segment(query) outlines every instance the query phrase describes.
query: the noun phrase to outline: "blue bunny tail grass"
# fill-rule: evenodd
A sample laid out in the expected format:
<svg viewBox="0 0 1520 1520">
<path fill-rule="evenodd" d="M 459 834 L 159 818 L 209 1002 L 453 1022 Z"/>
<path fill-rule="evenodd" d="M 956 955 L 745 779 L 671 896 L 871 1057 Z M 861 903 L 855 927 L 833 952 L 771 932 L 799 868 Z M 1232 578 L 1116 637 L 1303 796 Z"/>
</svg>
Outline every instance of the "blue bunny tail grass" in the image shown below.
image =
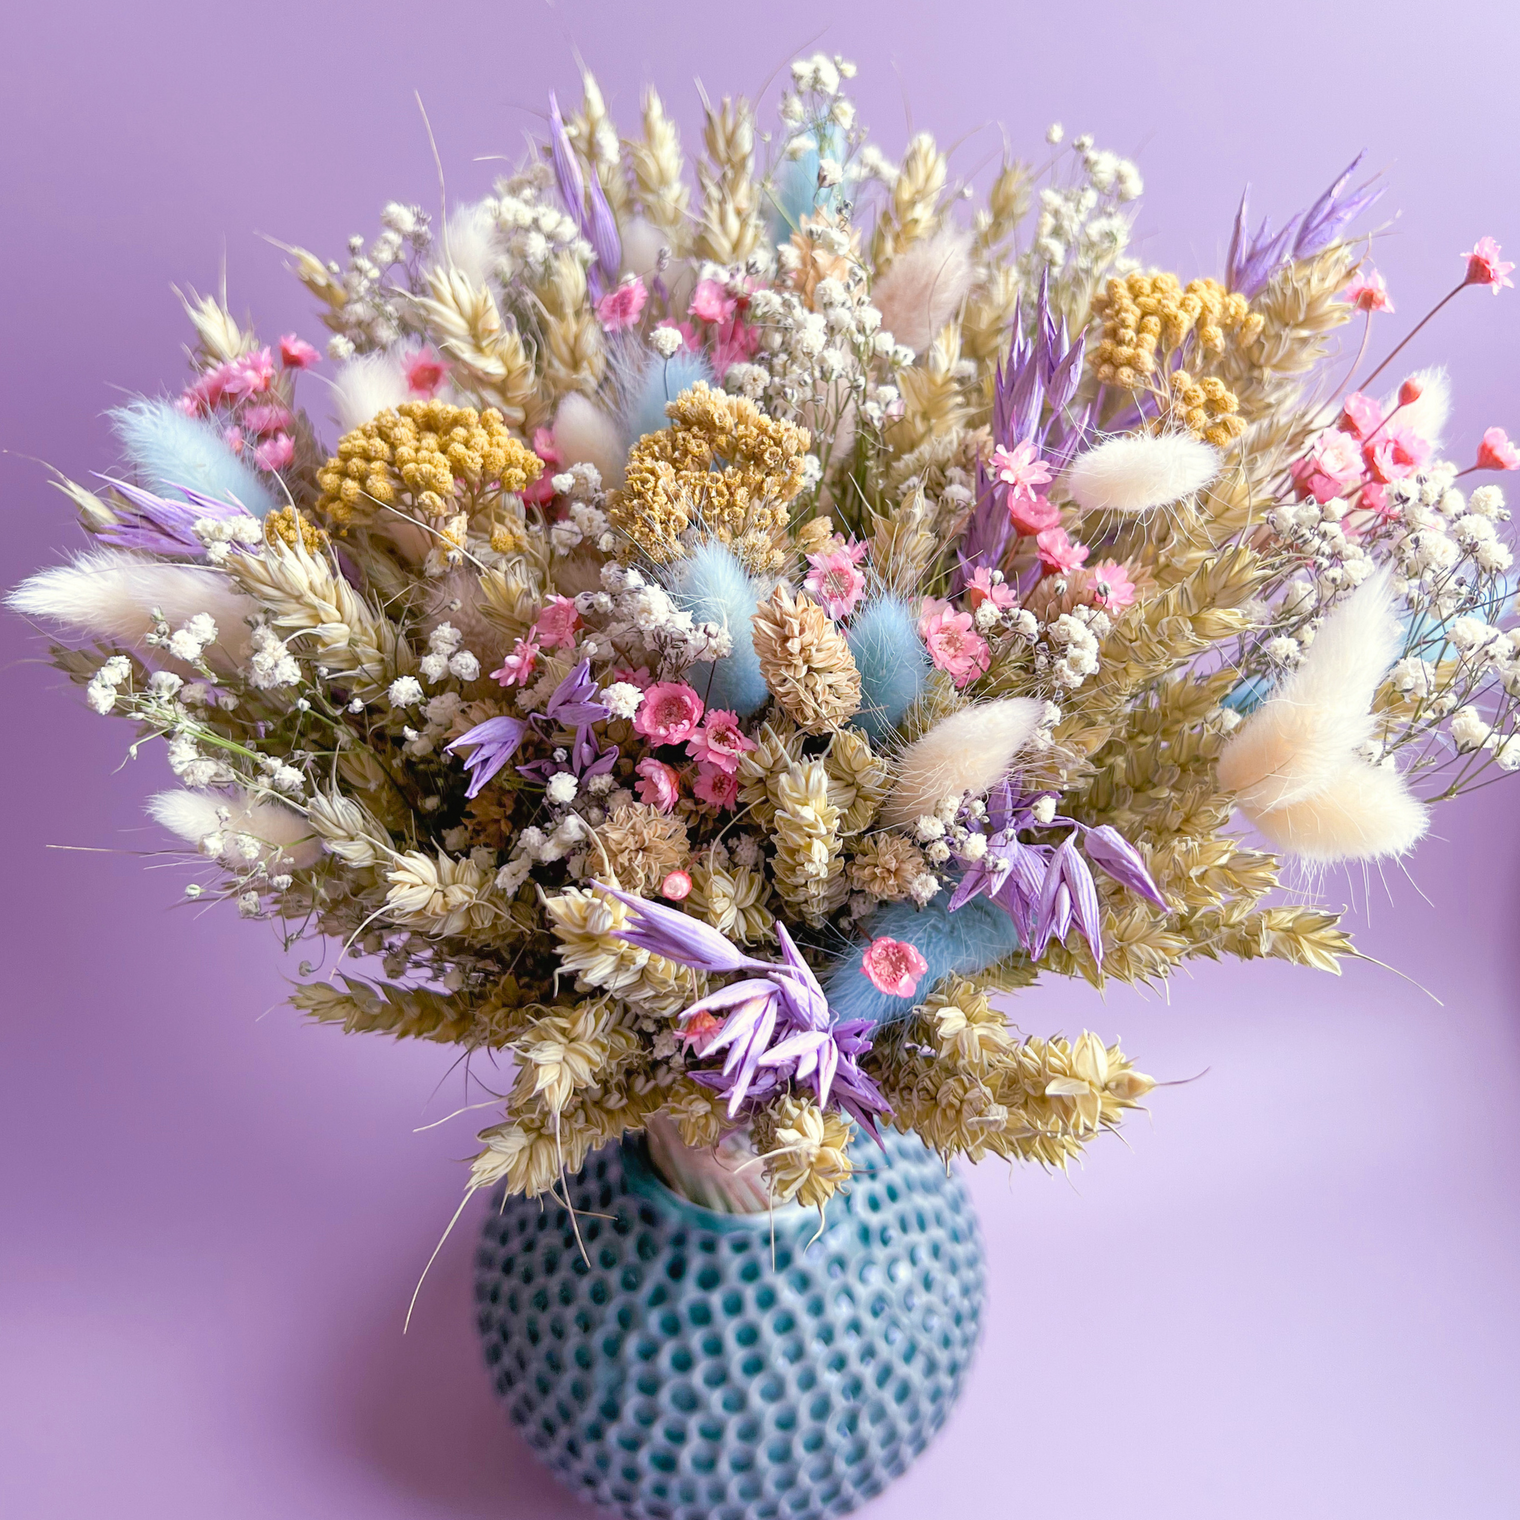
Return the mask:
<svg viewBox="0 0 1520 1520">
<path fill-rule="evenodd" d="M 705 355 L 682 349 L 667 361 L 656 354 L 651 356 L 640 377 L 628 388 L 621 419 L 627 441 L 630 446 L 647 434 L 662 430 L 670 424 L 665 412 L 666 404 L 700 381 L 714 383 L 714 373 Z"/>
<path fill-rule="evenodd" d="M 845 635 L 861 679 L 862 708 L 853 721 L 864 729 L 870 739 L 878 742 L 888 736 L 924 690 L 930 664 L 911 609 L 906 600 L 893 596 L 884 596 L 867 603 L 854 617 Z"/>
<path fill-rule="evenodd" d="M 844 185 L 820 189 L 818 182 L 820 154 L 815 141 L 809 145 L 798 158 L 784 160 L 775 176 L 774 189 L 768 193 L 767 217 L 772 241 L 778 246 L 789 242 L 794 233 L 800 229 L 803 219 L 818 212 L 831 210 Z M 826 135 L 826 146 L 831 157 L 839 161 L 846 157 L 841 133 L 837 127 L 830 127 Z"/>
<path fill-rule="evenodd" d="M 1021 945 L 1010 915 L 984 897 L 972 898 L 953 914 L 947 912 L 948 891 L 920 910 L 910 903 L 889 904 L 877 912 L 868 923 L 868 937 L 857 942 L 827 974 L 823 983 L 829 1006 L 839 1020 L 864 1019 L 878 1025 L 902 1020 L 949 974 L 974 975 L 1015 953 Z M 884 936 L 915 946 L 929 966 L 912 997 L 900 998 L 880 992 L 862 970 L 862 956 L 872 939 Z"/>
<path fill-rule="evenodd" d="M 213 423 L 183 415 L 167 401 L 140 399 L 110 411 L 110 420 L 130 464 L 144 487 L 161 496 L 177 497 L 185 487 L 221 501 L 235 501 L 260 518 L 275 506 L 274 497 L 263 481 L 231 452 Z"/>
<path fill-rule="evenodd" d="M 730 710 L 742 718 L 758 710 L 770 698 L 752 639 L 752 620 L 767 590 L 751 576 L 727 546 L 710 541 L 700 545 L 673 566 L 666 586 L 676 605 L 699 621 L 713 622 L 728 629 L 733 641 L 733 652 L 709 666 L 710 678 L 697 666 L 687 676 L 709 708 Z"/>
</svg>

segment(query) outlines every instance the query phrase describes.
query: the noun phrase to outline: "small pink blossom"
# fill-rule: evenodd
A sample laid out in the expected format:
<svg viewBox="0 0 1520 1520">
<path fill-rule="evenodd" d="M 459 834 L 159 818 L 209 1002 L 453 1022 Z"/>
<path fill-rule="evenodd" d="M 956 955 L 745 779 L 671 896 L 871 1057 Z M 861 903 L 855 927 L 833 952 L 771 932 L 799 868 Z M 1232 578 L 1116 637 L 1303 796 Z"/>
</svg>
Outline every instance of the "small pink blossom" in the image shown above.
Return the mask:
<svg viewBox="0 0 1520 1520">
<path fill-rule="evenodd" d="M 727 294 L 722 284 L 712 279 L 703 279 L 695 288 L 688 309 L 689 314 L 709 323 L 725 322 L 734 315 L 737 309 L 737 301 Z"/>
<path fill-rule="evenodd" d="M 282 336 L 279 341 L 280 363 L 287 369 L 305 370 L 317 364 L 320 360 L 319 350 L 293 333 Z"/>
<path fill-rule="evenodd" d="M 1357 309 L 1368 313 L 1381 312 L 1392 313 L 1395 309 L 1387 290 L 1383 276 L 1375 270 L 1369 268 L 1366 272 L 1357 276 L 1346 288 L 1343 294 L 1346 301 Z"/>
<path fill-rule="evenodd" d="M 1384 484 L 1410 476 L 1427 461 L 1431 453 L 1430 445 L 1410 428 L 1392 423 L 1364 445 L 1362 453 L 1369 472 L 1375 481 Z"/>
<path fill-rule="evenodd" d="M 1060 525 L 1060 510 L 1043 496 L 1036 496 L 1031 499 L 1015 497 L 1010 493 L 1008 504 L 1010 520 L 1016 531 L 1022 536 L 1033 537 Z"/>
<path fill-rule="evenodd" d="M 651 672 L 646 665 L 636 669 L 631 667 L 614 667 L 610 673 L 606 684 L 623 683 L 634 685 L 642 692 L 647 692 L 652 682 Z"/>
<path fill-rule="evenodd" d="M 1381 428 L 1384 418 L 1380 402 L 1358 391 L 1347 395 L 1343 401 L 1338 426 L 1339 430 L 1359 440 L 1364 440 Z"/>
<path fill-rule="evenodd" d="M 646 302 L 648 293 L 641 279 L 635 277 L 602 296 L 596 305 L 597 316 L 605 331 L 615 332 L 635 327 Z"/>
<path fill-rule="evenodd" d="M 1482 284 L 1491 286 L 1496 296 L 1503 287 L 1513 287 L 1513 281 L 1507 277 L 1515 267 L 1514 263 L 1501 261 L 1501 247 L 1492 237 L 1486 236 L 1479 239 L 1472 250 L 1463 255 L 1468 261 L 1464 285 Z"/>
<path fill-rule="evenodd" d="M 928 963 L 916 947 L 911 944 L 881 935 L 874 940 L 862 955 L 862 971 L 879 991 L 894 997 L 910 997 L 917 991 L 919 980 L 928 970 Z"/>
<path fill-rule="evenodd" d="M 634 718 L 635 730 L 657 744 L 680 744 L 689 739 L 701 721 L 704 708 L 702 699 L 691 686 L 678 682 L 658 682 L 651 685 Z"/>
<path fill-rule="evenodd" d="M 1410 376 L 1401 383 L 1398 393 L 1398 403 L 1401 408 L 1411 405 L 1423 395 L 1425 387 L 1423 381 L 1417 376 Z"/>
<path fill-rule="evenodd" d="M 1481 439 L 1474 468 L 1490 470 L 1520 470 L 1520 452 L 1502 428 L 1494 427 L 1486 430 Z"/>
<path fill-rule="evenodd" d="M 950 674 L 956 686 L 962 688 L 990 668 L 990 652 L 986 641 L 974 631 L 970 613 L 957 612 L 946 604 L 933 598 L 925 598 L 923 612 L 918 627 L 934 665 Z"/>
<path fill-rule="evenodd" d="M 531 630 L 526 639 L 520 638 L 516 640 L 512 652 L 505 657 L 501 668 L 490 673 L 504 688 L 514 685 L 526 686 L 533 673 L 540 649 L 536 639 L 536 633 Z"/>
<path fill-rule="evenodd" d="M 237 358 L 224 367 L 223 389 L 227 395 L 240 399 L 267 392 L 274 378 L 275 368 L 270 348 L 263 347 Z"/>
<path fill-rule="evenodd" d="M 746 325 L 742 320 L 736 318 L 731 322 L 720 327 L 712 348 L 711 358 L 716 376 L 720 383 L 732 364 L 747 362 L 758 349 L 760 335 L 758 329 Z"/>
<path fill-rule="evenodd" d="M 222 437 L 224 442 L 231 452 L 240 455 L 245 449 L 245 437 L 241 428 L 236 426 L 232 426 L 223 430 Z"/>
<path fill-rule="evenodd" d="M 1344 432 L 1327 432 L 1318 439 L 1309 453 L 1294 463 L 1289 471 L 1300 499 L 1310 498 L 1322 504 L 1343 494 L 1360 479 L 1363 473 L 1362 456 L 1352 435 Z"/>
<path fill-rule="evenodd" d="M 690 893 L 693 885 L 691 876 L 683 870 L 672 870 L 666 875 L 660 889 L 661 896 L 671 901 L 683 901 Z"/>
<path fill-rule="evenodd" d="M 1017 599 L 1013 589 L 1004 581 L 994 582 L 991 578 L 992 573 L 987 566 L 978 566 L 965 587 L 965 595 L 973 610 L 988 600 L 1000 611 L 1015 606 Z"/>
<path fill-rule="evenodd" d="M 582 626 L 582 621 L 572 598 L 557 595 L 549 598 L 535 622 L 533 632 L 543 648 L 552 649 L 574 646 L 576 634 Z"/>
<path fill-rule="evenodd" d="M 245 408 L 240 415 L 241 423 L 249 432 L 266 437 L 289 429 L 293 424 L 293 416 L 289 409 L 279 403 L 266 403 Z"/>
<path fill-rule="evenodd" d="M 702 727 L 693 733 L 687 743 L 688 753 L 701 764 L 706 764 L 731 773 L 737 772 L 741 754 L 756 749 L 756 743 L 741 732 L 736 714 L 726 710 L 708 710 Z"/>
<path fill-rule="evenodd" d="M 804 583 L 806 588 L 823 606 L 831 618 L 837 620 L 853 613 L 864 592 L 866 580 L 849 551 L 843 550 L 824 554 L 808 555 L 808 563 L 812 567 Z"/>
<path fill-rule="evenodd" d="M 1107 610 L 1121 610 L 1132 606 L 1136 599 L 1137 591 L 1126 565 L 1111 560 L 1101 562 L 1090 569 L 1091 583 L 1099 606 Z"/>
<path fill-rule="evenodd" d="M 563 459 L 555 445 L 552 432 L 544 427 L 534 429 L 532 450 L 546 467 L 536 481 L 532 482 L 522 494 L 523 500 L 528 503 L 542 506 L 550 503 L 555 495 L 552 479 Z"/>
<path fill-rule="evenodd" d="M 1071 541 L 1065 529 L 1061 527 L 1053 527 L 1036 534 L 1036 541 L 1040 563 L 1048 573 L 1068 574 L 1077 569 L 1085 562 L 1089 553 L 1088 547 Z"/>
<path fill-rule="evenodd" d="M 634 770 L 640 779 L 635 786 L 636 793 L 640 800 L 664 813 L 671 813 L 680 797 L 679 776 L 675 769 L 653 757 L 646 757 L 637 763 Z"/>
<path fill-rule="evenodd" d="M 1027 441 L 1016 444 L 1012 451 L 1000 446 L 994 449 L 991 462 L 994 479 L 1008 486 L 1010 503 L 1016 500 L 1034 501 L 1041 494 L 1037 488 L 1050 482 L 1053 477 L 1050 468 L 1039 456 L 1039 450 Z"/>
<path fill-rule="evenodd" d="M 197 398 L 194 387 L 187 389 L 172 402 L 173 409 L 185 416 L 192 417 L 203 415 L 206 409 Z"/>
<path fill-rule="evenodd" d="M 260 469 L 272 473 L 286 469 L 293 462 L 295 454 L 294 441 L 288 433 L 280 432 L 258 444 L 254 451 L 254 461 Z"/>
<path fill-rule="evenodd" d="M 739 784 L 737 775 L 715 767 L 699 764 L 697 781 L 693 784 L 693 793 L 699 799 L 719 809 L 731 810 L 737 805 Z"/>
<path fill-rule="evenodd" d="M 403 361 L 403 372 L 409 391 L 415 396 L 425 399 L 432 399 L 447 378 L 448 369 L 441 357 L 430 347 L 425 346 L 408 354 Z"/>
</svg>

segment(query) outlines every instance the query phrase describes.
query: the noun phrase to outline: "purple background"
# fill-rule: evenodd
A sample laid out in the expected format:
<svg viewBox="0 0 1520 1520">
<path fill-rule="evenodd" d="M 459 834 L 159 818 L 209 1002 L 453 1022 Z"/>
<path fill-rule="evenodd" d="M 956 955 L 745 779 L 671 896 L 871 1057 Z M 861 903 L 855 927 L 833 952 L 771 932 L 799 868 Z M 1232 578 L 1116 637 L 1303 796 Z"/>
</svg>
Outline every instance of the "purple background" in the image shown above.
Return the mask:
<svg viewBox="0 0 1520 1520">
<path fill-rule="evenodd" d="M 599 72 L 618 120 L 632 126 L 640 80 L 654 80 L 693 136 L 693 80 L 748 91 L 814 39 L 859 61 L 862 116 L 895 151 L 910 121 L 933 128 L 968 175 L 998 154 L 997 118 L 1028 155 L 1052 118 L 1140 158 L 1148 183 L 1141 254 L 1185 274 L 1217 270 L 1241 182 L 1277 216 L 1307 202 L 1361 145 L 1392 186 L 1378 214 L 1404 213 L 1376 251 L 1404 322 L 1451 285 L 1477 235 L 1520 245 L 1513 187 L 1515 11 L 1502 6 L 837 4 L 701 5 L 85 4 L 9 7 L 0 48 L 0 206 L 5 207 L 1 584 L 79 541 L 34 455 L 80 476 L 113 460 L 101 412 L 122 394 L 177 382 L 186 333 L 169 282 L 213 288 L 224 256 L 234 309 L 255 311 L 263 334 L 318 333 L 306 299 L 259 231 L 333 254 L 392 197 L 435 202 L 435 179 L 411 91 L 426 101 L 456 197 L 488 187 L 491 154 L 514 155 L 550 87 L 574 94 L 573 47 Z M 579 1515 L 499 1418 L 473 1344 L 468 1282 L 472 1217 L 445 1249 L 405 1340 L 400 1319 L 417 1272 L 457 1200 L 476 1115 L 415 1135 L 464 1099 L 449 1051 L 337 1037 L 282 1008 L 283 970 L 270 931 L 176 904 L 183 869 L 154 860 L 139 802 L 165 778 L 157 758 L 120 768 L 125 730 L 95 718 L 37 658 L 41 641 L 4 616 L 5 1038 L 0 1053 L 0 1511 L 8 1516 L 247 1520 Z M 1338 980 L 1286 967 L 1200 967 L 1163 997 L 1050 984 L 1020 998 L 1016 1015 L 1029 1030 L 1118 1033 L 1159 1078 L 1186 1078 L 1068 1180 L 988 1164 L 974 1175 L 992 1266 L 988 1335 L 964 1402 L 946 1435 L 869 1516 L 1112 1511 L 1173 1519 L 1514 1514 L 1520 1151 L 1514 938 L 1518 788 L 1448 806 L 1406 877 L 1331 877 L 1324 898 L 1373 904 L 1360 944 L 1422 985 L 1364 963 Z M 1457 457 L 1492 423 L 1520 432 L 1520 292 L 1467 294 L 1412 354 L 1455 366 Z"/>
</svg>

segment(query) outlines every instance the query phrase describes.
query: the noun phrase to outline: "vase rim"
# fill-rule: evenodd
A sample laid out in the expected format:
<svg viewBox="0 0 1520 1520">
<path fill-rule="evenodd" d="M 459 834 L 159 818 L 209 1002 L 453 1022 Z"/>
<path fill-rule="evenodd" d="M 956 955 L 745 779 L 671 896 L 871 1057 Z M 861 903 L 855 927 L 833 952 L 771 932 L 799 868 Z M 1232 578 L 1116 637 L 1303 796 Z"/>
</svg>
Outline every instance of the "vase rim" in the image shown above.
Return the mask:
<svg viewBox="0 0 1520 1520">
<path fill-rule="evenodd" d="M 670 1186 L 658 1172 L 649 1155 L 647 1140 L 640 1134 L 619 1142 L 625 1179 L 631 1190 L 661 1205 L 675 1208 L 692 1224 L 706 1230 L 727 1233 L 785 1232 L 790 1234 L 805 1228 L 818 1228 L 818 1211 L 802 1204 L 789 1203 L 753 1213 L 734 1213 L 713 1209 L 689 1199 Z"/>
</svg>

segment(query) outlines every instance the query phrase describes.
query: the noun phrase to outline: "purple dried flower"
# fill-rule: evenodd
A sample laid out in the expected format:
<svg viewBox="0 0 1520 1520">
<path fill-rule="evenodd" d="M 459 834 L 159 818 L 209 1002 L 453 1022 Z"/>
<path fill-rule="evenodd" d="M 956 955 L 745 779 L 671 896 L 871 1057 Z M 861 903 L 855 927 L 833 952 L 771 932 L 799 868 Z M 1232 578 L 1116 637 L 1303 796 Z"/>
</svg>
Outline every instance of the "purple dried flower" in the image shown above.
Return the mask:
<svg viewBox="0 0 1520 1520">
<path fill-rule="evenodd" d="M 1110 824 L 1087 829 L 1083 841 L 1084 852 L 1093 863 L 1122 885 L 1164 909 L 1170 907 L 1156 885 L 1138 851 Z"/>
<path fill-rule="evenodd" d="M 224 521 L 251 516 L 244 508 L 208 497 L 185 487 L 174 487 L 183 492 L 186 502 L 172 501 L 103 474 L 102 479 L 112 486 L 134 509 L 131 514 L 119 514 L 117 522 L 98 531 L 97 537 L 114 547 L 160 555 L 204 558 L 207 547 L 193 531 L 195 522 L 205 519 Z"/>
<path fill-rule="evenodd" d="M 527 722 L 506 716 L 487 719 L 444 747 L 451 752 L 463 746 L 476 746 L 474 752 L 464 762 L 466 770 L 471 773 L 465 797 L 474 798 L 491 778 L 505 766 L 520 746 L 528 728 Z"/>
<path fill-rule="evenodd" d="M 545 715 L 548 719 L 566 728 L 578 728 L 605 721 L 610 715 L 610 709 L 595 699 L 596 685 L 590 678 L 590 661 L 584 660 L 556 687 L 547 704 Z"/>
<path fill-rule="evenodd" d="M 1347 183 L 1365 155 L 1364 149 L 1302 217 L 1292 251 L 1294 260 L 1313 257 L 1331 245 L 1350 222 L 1382 195 L 1384 187 L 1376 185 L 1376 176 L 1370 179 L 1342 199 Z"/>
</svg>

